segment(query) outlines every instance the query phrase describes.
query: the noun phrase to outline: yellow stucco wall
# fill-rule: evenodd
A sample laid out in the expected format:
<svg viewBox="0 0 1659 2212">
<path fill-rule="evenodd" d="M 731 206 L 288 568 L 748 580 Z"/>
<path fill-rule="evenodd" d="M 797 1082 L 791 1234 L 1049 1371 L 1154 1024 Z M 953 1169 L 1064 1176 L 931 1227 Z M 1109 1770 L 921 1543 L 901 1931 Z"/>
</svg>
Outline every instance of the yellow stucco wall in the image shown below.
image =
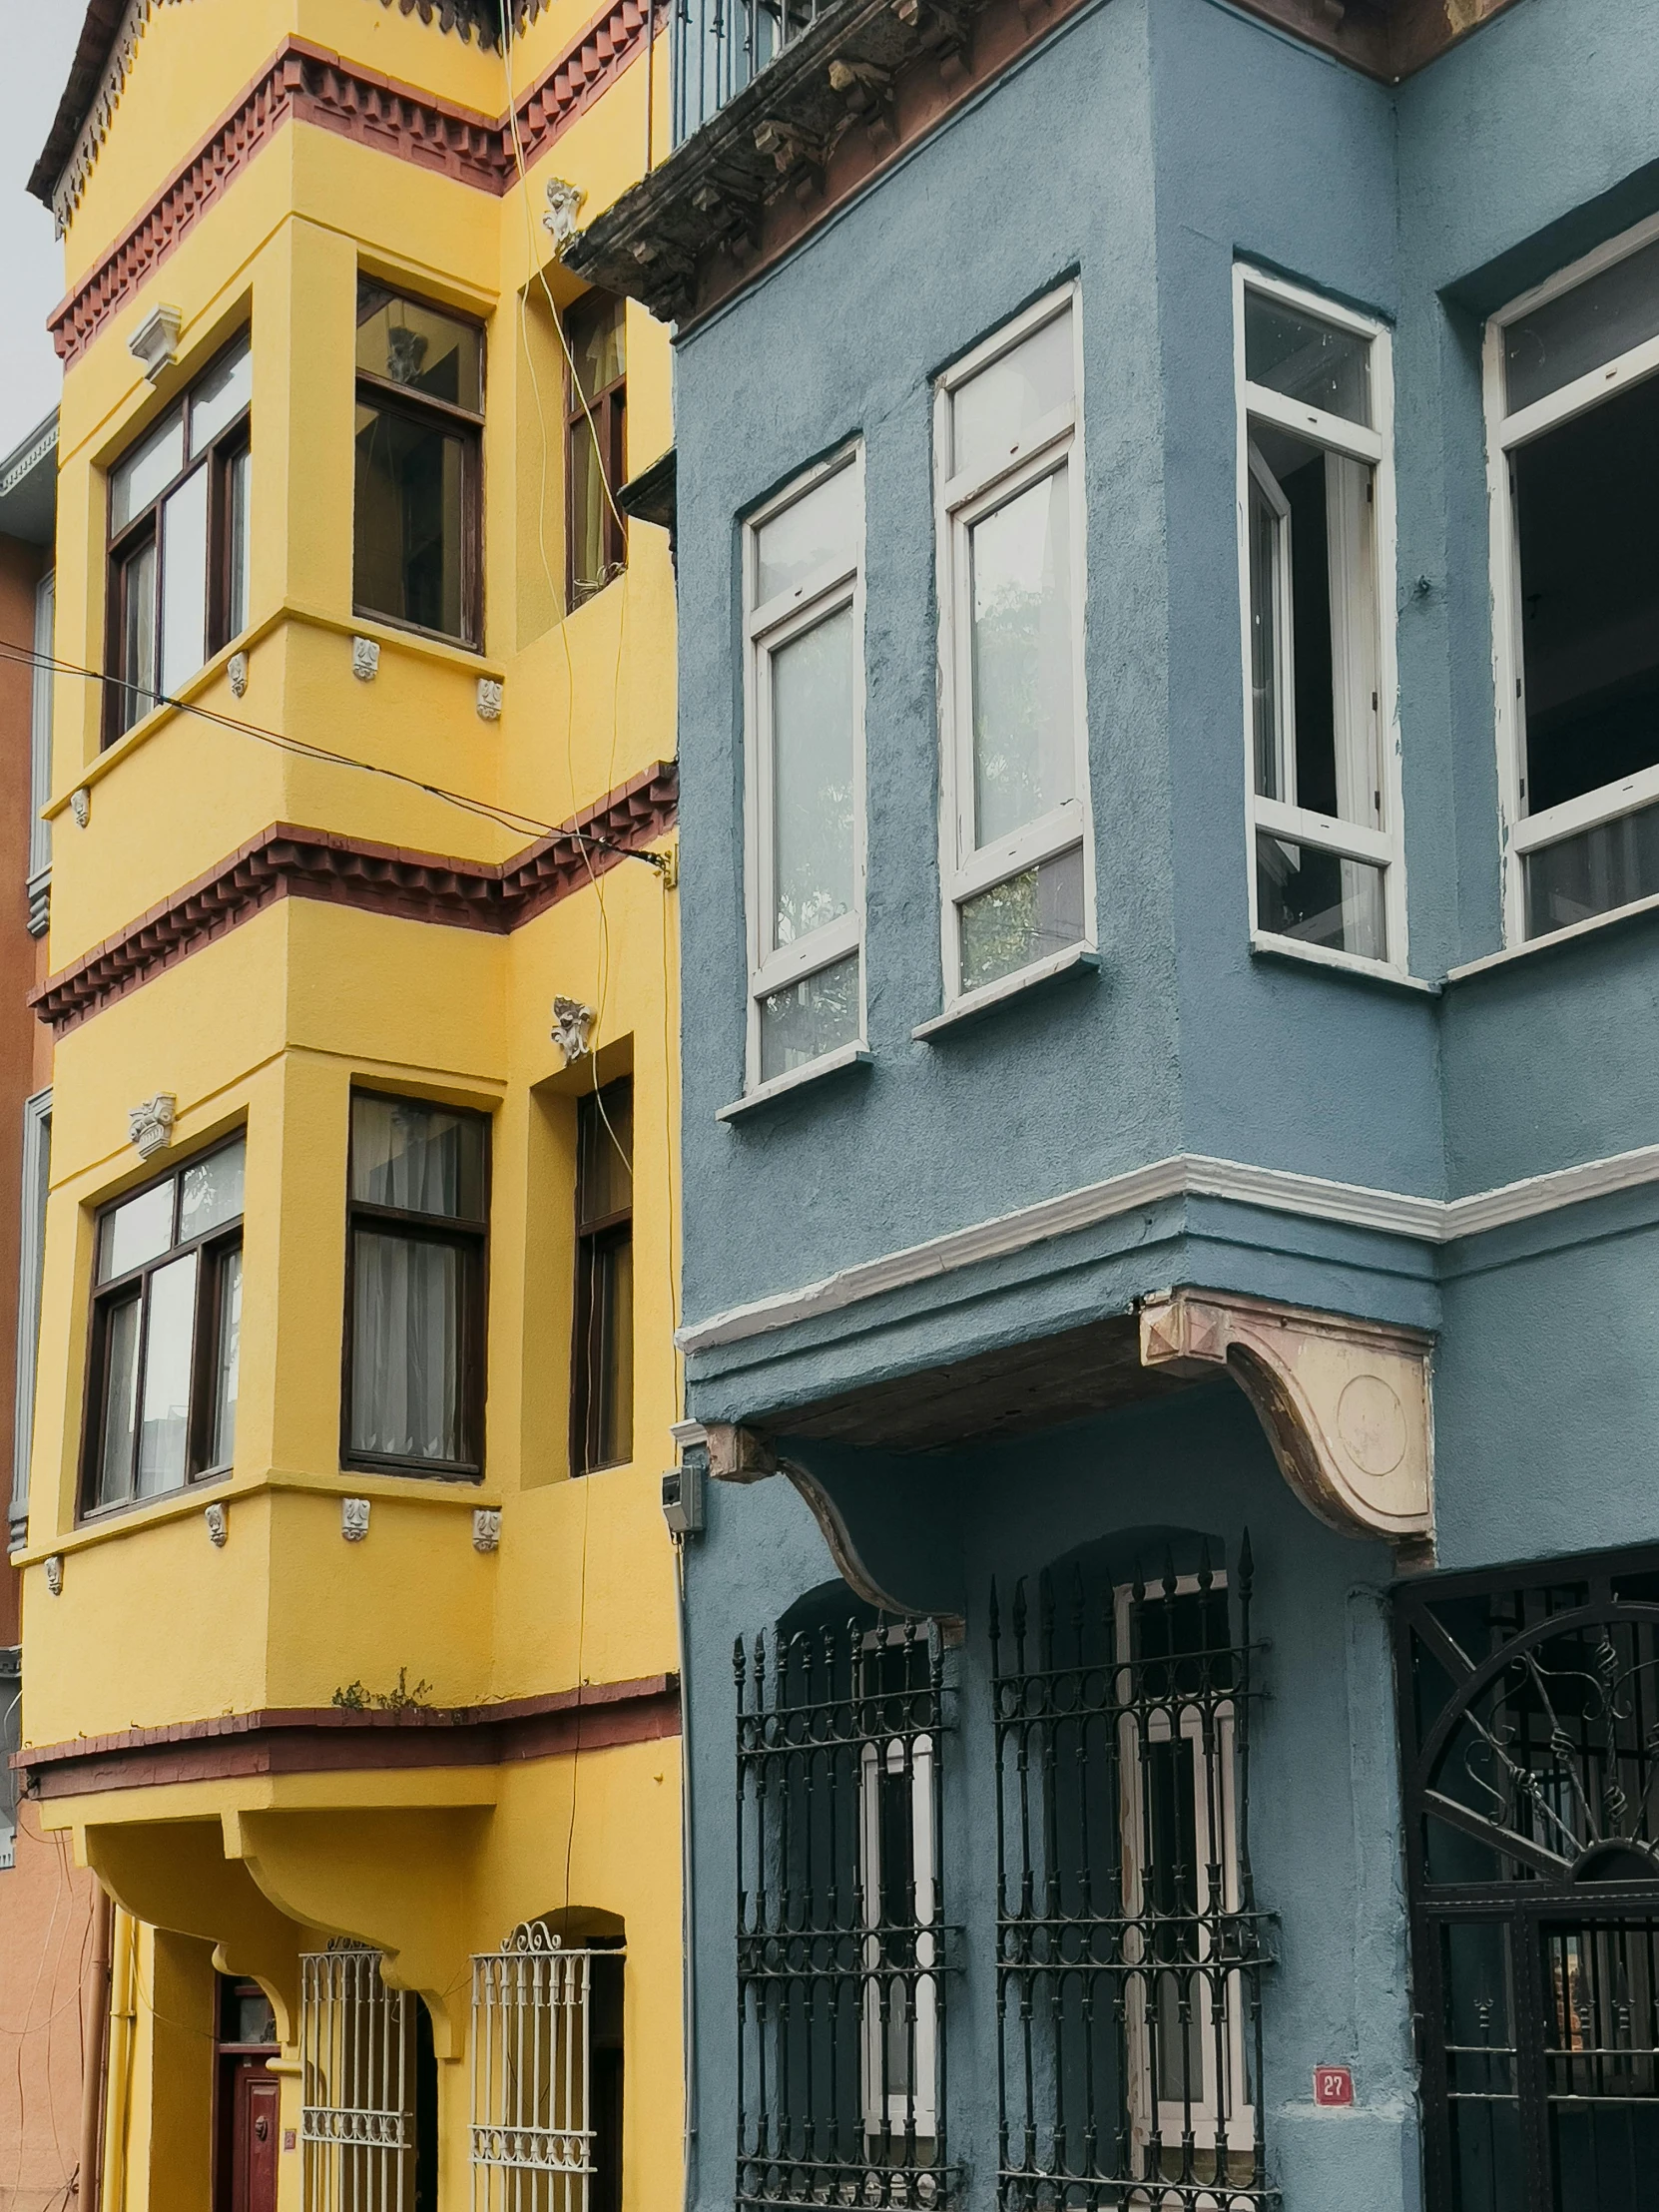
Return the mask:
<svg viewBox="0 0 1659 2212">
<path fill-rule="evenodd" d="M 38 1746 L 416 1686 L 431 1706 L 469 1705 L 668 1674 L 676 1664 L 672 1564 L 657 1497 L 676 1415 L 676 897 L 655 868 L 627 860 L 506 936 L 287 897 L 104 1007 L 58 1043 L 26 1599 L 27 1735 Z M 664 532 L 633 524 L 627 573 L 580 608 L 564 610 L 564 366 L 552 310 L 575 297 L 539 222 L 550 175 L 582 185 L 590 217 L 641 172 L 648 72 L 635 61 L 502 198 L 303 122 L 283 123 L 69 368 L 61 413 L 57 655 L 92 670 L 105 658 L 107 472 L 234 330 L 252 328 L 254 549 L 249 629 L 182 691 L 184 702 L 396 774 L 359 774 L 164 706 L 105 752 L 99 685 L 68 675 L 58 682 L 51 968 L 59 972 L 276 822 L 492 863 L 532 837 L 412 787 L 435 784 L 539 824 L 565 821 L 673 750 L 673 581 Z M 40 1809 L 147 1926 L 139 1938 L 122 2211 L 205 2202 L 209 2131 L 181 2034 L 200 2041 L 203 1957 L 267 1978 L 293 2033 L 288 1949 L 339 1934 L 384 1946 L 390 1979 L 421 1990 L 439 2023 L 444 2205 L 467 2201 L 466 1962 L 529 1916 L 578 1910 L 613 1915 L 627 1930 L 625 2202 L 632 2212 L 678 2201 L 680 2088 L 679 1743 L 672 1738 L 480 1769 L 200 1780 L 52 1800 Z M 347 1126 L 353 1081 L 488 1112 L 492 1153 L 485 1469 L 477 1486 L 342 1470 L 339 1449 Z M 247 1132 L 244 1310 L 236 1463 L 230 1478 L 91 1522 L 79 1510 L 96 1209 L 234 1127 Z M 352 613 L 354 287 L 359 272 L 480 318 L 486 331 L 483 651 L 474 654 Z M 495 120 L 592 18 L 570 0 L 542 13 L 504 57 L 376 0 L 157 0 L 64 242 L 71 286 L 103 258 L 289 36 Z M 597 1067 L 635 1078 L 633 1460 L 573 1482 L 568 1455 L 576 1100 Z M 671 442 L 667 334 L 629 306 L 627 469 L 636 474 Z M 126 341 L 159 302 L 180 311 L 180 360 L 153 390 Z M 548 1030 L 555 993 L 595 1006 L 598 1059 L 567 1070 Z M 171 1152 L 146 1166 L 128 1140 L 127 1109 L 162 1090 L 179 1101 Z M 367 1540 L 341 1541 L 343 1495 L 371 1500 Z M 472 1507 L 500 1507 L 500 1550 L 473 1548 Z M 376 680 L 352 676 L 352 636 L 381 644 Z M 667 70 L 659 53 L 653 86 L 657 148 L 666 142 Z M 478 717 L 478 678 L 504 684 L 501 719 Z M 210 1542 L 203 1507 L 229 1507 L 228 1542 Z M 297 2208 L 298 2160 L 282 2157 L 282 2205 Z M 299 2078 L 284 2072 L 284 2124 L 297 2126 Z M 232 695 L 231 651 L 248 655 L 246 696 Z M 165 1979 L 187 2021 L 155 2016 Z"/>
</svg>

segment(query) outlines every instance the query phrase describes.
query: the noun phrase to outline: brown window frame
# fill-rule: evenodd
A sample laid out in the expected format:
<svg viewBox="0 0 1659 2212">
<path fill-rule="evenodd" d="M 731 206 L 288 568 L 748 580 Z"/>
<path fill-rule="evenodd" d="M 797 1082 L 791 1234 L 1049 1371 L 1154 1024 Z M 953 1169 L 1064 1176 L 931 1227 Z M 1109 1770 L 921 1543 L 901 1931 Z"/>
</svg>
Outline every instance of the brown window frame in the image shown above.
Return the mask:
<svg viewBox="0 0 1659 2212">
<path fill-rule="evenodd" d="M 238 460 L 252 451 L 252 400 L 198 453 L 192 454 L 192 427 L 197 392 L 232 351 L 252 345 L 251 329 L 245 326 L 207 361 L 183 394 L 133 438 L 106 471 L 106 668 L 116 680 L 104 685 L 102 747 L 106 750 L 164 702 L 161 665 L 164 570 L 160 535 L 161 509 L 186 480 L 205 464 L 209 472 L 206 634 L 206 666 L 239 634 L 229 629 L 232 552 L 231 473 Z M 175 475 L 117 533 L 113 523 L 115 476 L 122 465 L 177 410 L 183 417 L 185 458 Z M 132 675 L 125 664 L 128 566 L 148 543 L 156 547 L 153 599 L 154 690 L 147 705 L 134 698 Z"/>
<path fill-rule="evenodd" d="M 362 619 L 481 653 L 483 641 L 483 408 L 476 412 L 379 376 L 358 366 L 354 370 L 354 402 L 425 426 L 458 433 L 463 453 L 461 572 L 462 631 L 458 634 L 424 625 L 368 605 L 357 597 L 355 547 L 355 448 L 353 444 L 353 613 Z M 447 306 L 359 276 L 359 293 L 365 285 L 475 331 L 478 335 L 480 390 L 487 402 L 487 353 L 484 324 Z"/>
<path fill-rule="evenodd" d="M 570 1465 L 572 1474 L 579 1476 L 630 1463 L 633 1456 L 633 1406 L 629 1402 L 627 1448 L 619 1454 L 605 1455 L 603 1431 L 607 1348 L 603 1341 L 604 1306 L 594 1297 L 602 1278 L 601 1261 L 626 1244 L 632 1254 L 634 1209 L 632 1201 L 634 1141 L 629 1144 L 629 1203 L 602 1216 L 583 1217 L 584 1118 L 590 1111 L 597 1120 L 607 1101 L 614 1112 L 616 1096 L 626 1087 L 632 1128 L 633 1078 L 627 1074 L 580 1096 L 577 1103 L 577 1170 L 575 1192 L 576 1259 L 571 1385 Z M 614 1140 L 602 1119 L 597 1141 L 607 1145 Z M 631 1298 L 629 1320 L 632 1331 L 633 1311 Z"/>
<path fill-rule="evenodd" d="M 488 1249 L 492 1183 L 491 1115 L 418 1094 L 383 1091 L 370 1084 L 352 1084 L 349 1095 L 346 1179 L 346 1238 L 339 1443 L 341 1469 L 411 1475 L 424 1479 L 480 1483 L 484 1472 L 484 1422 L 487 1374 Z M 457 1398 L 465 1453 L 454 1461 L 369 1452 L 354 1446 L 351 1435 L 356 1249 L 358 1230 L 420 1242 L 449 1244 L 466 1254 Z M 477 1120 L 483 1129 L 482 1216 L 477 1221 L 382 1206 L 353 1197 L 354 1108 L 357 1098 L 389 1099 Z"/>
<path fill-rule="evenodd" d="M 243 1251 L 245 1213 L 211 1227 L 192 1239 L 172 1242 L 159 1254 L 104 1284 L 97 1281 L 98 1254 L 104 1221 L 134 1199 L 171 1181 L 174 1186 L 173 1222 L 177 1231 L 183 1185 L 187 1172 L 220 1153 L 246 1144 L 246 1132 L 240 1129 L 226 1139 L 176 1163 L 164 1173 L 127 1190 L 97 1210 L 93 1228 L 93 1282 L 80 1476 L 79 1521 L 98 1520 L 181 1494 L 196 1485 L 228 1479 L 235 1462 L 211 1459 L 215 1376 L 218 1362 L 223 1268 L 228 1257 Z M 175 1487 L 144 1498 L 137 1493 L 137 1465 L 142 1433 L 142 1396 L 149 1340 L 149 1278 L 192 1253 L 199 1254 L 190 1363 L 191 1382 L 185 1479 Z M 135 1421 L 126 1495 L 99 1503 L 108 1380 L 109 1318 L 136 1296 L 142 1308 L 135 1354 L 140 1415 Z"/>
<path fill-rule="evenodd" d="M 618 296 L 595 288 L 566 310 L 566 430 L 565 447 L 567 604 L 573 608 L 596 596 L 627 569 L 626 517 L 620 520 L 616 505 L 626 474 L 625 452 L 627 371 L 625 338 L 621 372 L 584 403 L 575 371 L 586 327 L 616 312 L 626 313 L 625 302 Z M 577 473 L 575 462 L 578 440 L 596 439 L 601 467 L 610 495 L 603 504 L 601 518 L 602 573 L 598 579 L 579 579 L 576 573 L 577 523 L 575 504 Z"/>
</svg>

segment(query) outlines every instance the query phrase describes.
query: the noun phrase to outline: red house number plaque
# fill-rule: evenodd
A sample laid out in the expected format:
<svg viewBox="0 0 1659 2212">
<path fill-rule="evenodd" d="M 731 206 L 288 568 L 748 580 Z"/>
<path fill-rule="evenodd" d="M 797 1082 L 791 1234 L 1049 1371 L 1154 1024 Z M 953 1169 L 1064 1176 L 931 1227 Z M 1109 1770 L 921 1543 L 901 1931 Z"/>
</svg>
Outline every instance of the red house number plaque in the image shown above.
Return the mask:
<svg viewBox="0 0 1659 2212">
<path fill-rule="evenodd" d="M 1316 2105 L 1327 2107 L 1341 2107 L 1352 2106 L 1354 2102 L 1354 2086 L 1352 2071 L 1347 2066 L 1320 2066 L 1314 2070 L 1314 2093 Z"/>
</svg>

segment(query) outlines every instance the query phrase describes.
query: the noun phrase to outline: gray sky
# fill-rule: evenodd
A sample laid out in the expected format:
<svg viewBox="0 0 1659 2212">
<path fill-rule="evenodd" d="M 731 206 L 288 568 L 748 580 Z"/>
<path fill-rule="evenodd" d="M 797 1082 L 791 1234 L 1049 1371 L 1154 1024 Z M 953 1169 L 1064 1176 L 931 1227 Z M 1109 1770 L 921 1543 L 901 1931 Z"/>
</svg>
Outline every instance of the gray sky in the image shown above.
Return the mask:
<svg viewBox="0 0 1659 2212">
<path fill-rule="evenodd" d="M 0 457 L 9 452 L 57 402 L 61 371 L 44 320 L 63 294 L 62 251 L 49 213 L 26 194 L 26 181 L 45 139 L 67 76 L 84 13 L 83 0 L 0 0 Z"/>
</svg>

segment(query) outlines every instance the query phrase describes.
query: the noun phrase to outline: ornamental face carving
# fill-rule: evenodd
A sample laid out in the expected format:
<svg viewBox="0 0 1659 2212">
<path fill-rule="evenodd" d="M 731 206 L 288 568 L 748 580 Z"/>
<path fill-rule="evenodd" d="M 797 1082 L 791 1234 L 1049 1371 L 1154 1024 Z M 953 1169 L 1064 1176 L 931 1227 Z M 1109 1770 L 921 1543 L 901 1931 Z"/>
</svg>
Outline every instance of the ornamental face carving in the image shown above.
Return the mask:
<svg viewBox="0 0 1659 2212">
<path fill-rule="evenodd" d="M 344 1540 L 351 1543 L 363 1542 L 368 1532 L 371 1502 L 366 1498 L 346 1497 L 341 1499 L 341 1533 Z"/>
<path fill-rule="evenodd" d="M 228 1512 L 224 1503 L 214 1502 L 205 1507 L 205 1518 L 210 1539 L 216 1548 L 224 1548 L 228 1540 Z"/>
<path fill-rule="evenodd" d="M 472 1542 L 474 1550 L 482 1554 L 497 1552 L 499 1548 L 501 1529 L 501 1511 L 497 1508 L 475 1508 L 472 1515 Z"/>
<path fill-rule="evenodd" d="M 504 687 L 500 680 L 479 677 L 476 689 L 476 711 L 480 720 L 489 723 L 498 722 L 502 712 Z"/>
<path fill-rule="evenodd" d="M 1250 1398 L 1288 1482 L 1315 1515 L 1340 1532 L 1381 1537 L 1420 1549 L 1431 1545 L 1433 1529 L 1430 1339 L 1417 1331 L 1184 1288 L 1143 1305 L 1140 1318 L 1141 1365 L 1197 1379 L 1224 1368 Z"/>
<path fill-rule="evenodd" d="M 228 665 L 228 674 L 233 695 L 239 700 L 247 694 L 249 675 L 249 665 L 247 653 L 240 651 L 233 655 Z"/>
<path fill-rule="evenodd" d="M 553 240 L 556 255 L 560 259 L 577 234 L 577 219 L 587 194 L 582 189 L 564 180 L 551 178 L 546 185 L 547 213 L 541 221 Z"/>
<path fill-rule="evenodd" d="M 44 1561 L 47 1587 L 50 1594 L 55 1597 L 61 1595 L 64 1581 L 64 1561 L 62 1555 L 53 1554 Z"/>
<path fill-rule="evenodd" d="M 366 683 L 374 680 L 378 672 L 380 657 L 380 647 L 378 641 L 354 635 L 351 642 L 351 663 L 353 676 Z"/>
<path fill-rule="evenodd" d="M 78 828 L 85 830 L 89 825 L 91 808 L 90 791 L 85 787 L 79 787 L 71 796 L 71 811 Z"/>
<path fill-rule="evenodd" d="M 560 1046 L 567 1067 L 589 1054 L 592 1025 L 596 1017 L 593 1009 L 579 1001 L 558 994 L 553 1003 L 552 1039 Z"/>
<path fill-rule="evenodd" d="M 176 1099 L 174 1094 L 158 1093 L 152 1098 L 129 1110 L 130 1139 L 142 1158 L 150 1157 L 170 1144 L 176 1121 Z"/>
</svg>

